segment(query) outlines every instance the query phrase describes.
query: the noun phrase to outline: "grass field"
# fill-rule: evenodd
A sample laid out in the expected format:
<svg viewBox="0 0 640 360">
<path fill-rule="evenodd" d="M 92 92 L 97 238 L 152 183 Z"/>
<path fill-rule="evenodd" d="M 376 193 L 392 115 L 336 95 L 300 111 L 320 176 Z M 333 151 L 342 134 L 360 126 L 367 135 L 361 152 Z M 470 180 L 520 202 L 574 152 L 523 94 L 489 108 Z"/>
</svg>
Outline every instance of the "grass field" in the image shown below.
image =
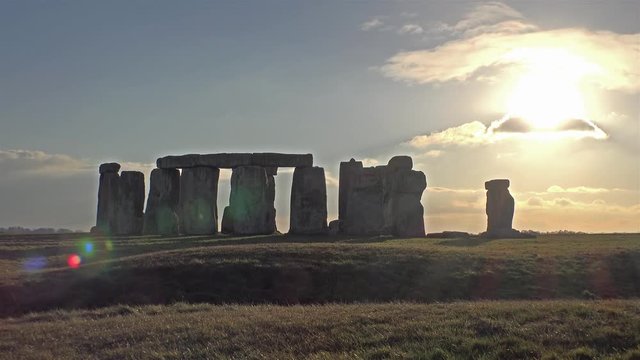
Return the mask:
<svg viewBox="0 0 640 360">
<path fill-rule="evenodd" d="M 422 239 L 268 236 L 238 238 L 223 236 L 175 237 L 94 238 L 86 234 L 0 237 L 0 358 L 223 358 L 325 358 L 518 359 L 522 358 L 597 359 L 640 359 L 640 235 L 547 235 L 532 239 Z M 73 253 L 81 257 L 81 266 L 72 269 L 66 261 Z"/>
<path fill-rule="evenodd" d="M 426 359 L 604 359 L 640 359 L 640 302 L 627 300 L 581 301 L 556 301 L 468 302 L 440 304 L 411 304 L 407 303 L 287 306 L 263 305 L 255 306 L 190 304 L 177 304 L 165 306 L 117 306 L 91 311 L 57 311 L 34 314 L 0 322 L 0 357 L 15 359 L 85 359 L 92 358 L 115 359 L 193 359 L 214 358 L 285 359 L 294 358 L 317 359 L 384 359 L 403 358 Z"/>
<path fill-rule="evenodd" d="M 58 308 L 89 308 L 120 304 L 161 304 L 177 302 L 306 304 L 311 303 L 414 301 L 422 302 L 494 299 L 640 298 L 640 235 L 584 235 L 542 236 L 535 239 L 502 240 L 460 239 L 396 239 L 387 237 L 347 238 L 270 236 L 239 238 L 221 236 L 181 238 L 92 238 L 86 235 L 0 237 L 0 316 Z M 79 269 L 67 266 L 68 255 L 78 253 L 83 259 Z"/>
</svg>

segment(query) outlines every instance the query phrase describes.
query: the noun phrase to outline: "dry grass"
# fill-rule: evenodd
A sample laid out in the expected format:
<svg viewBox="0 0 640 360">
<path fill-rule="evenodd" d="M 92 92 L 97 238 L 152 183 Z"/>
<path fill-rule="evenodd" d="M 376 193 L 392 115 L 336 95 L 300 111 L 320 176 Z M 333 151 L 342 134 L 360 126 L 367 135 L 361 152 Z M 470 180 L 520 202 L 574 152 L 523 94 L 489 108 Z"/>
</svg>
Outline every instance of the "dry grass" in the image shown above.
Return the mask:
<svg viewBox="0 0 640 360">
<path fill-rule="evenodd" d="M 51 311 L 0 321 L 0 357 L 10 359 L 84 359 L 91 358 L 114 359 L 200 359 L 205 358 L 280 359 L 299 358 L 322 359 L 350 358 L 382 359 L 395 358 L 435 359 L 459 358 L 464 359 L 594 359 L 598 358 L 635 359 L 640 358 L 640 300 L 579 301 L 468 302 L 441 304 L 413 304 L 409 303 L 287 306 L 192 305 L 180 303 L 168 306 L 115 306 L 92 311 Z"/>
</svg>

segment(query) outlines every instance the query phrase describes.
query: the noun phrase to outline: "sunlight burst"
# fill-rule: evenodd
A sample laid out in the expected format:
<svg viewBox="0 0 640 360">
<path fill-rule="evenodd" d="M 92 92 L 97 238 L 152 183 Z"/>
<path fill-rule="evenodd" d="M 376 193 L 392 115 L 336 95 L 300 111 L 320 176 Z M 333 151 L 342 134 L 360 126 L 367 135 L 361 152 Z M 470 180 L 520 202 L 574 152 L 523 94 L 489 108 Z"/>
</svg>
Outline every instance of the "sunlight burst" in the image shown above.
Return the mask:
<svg viewBox="0 0 640 360">
<path fill-rule="evenodd" d="M 506 104 L 509 117 L 521 118 L 528 122 L 534 129 L 549 130 L 556 128 L 560 123 L 572 119 L 587 119 L 583 97 L 580 87 L 580 82 L 585 75 L 598 71 L 597 67 L 589 62 L 562 49 L 525 48 L 512 51 L 505 57 L 509 61 L 517 60 L 523 65 L 522 72 Z"/>
</svg>

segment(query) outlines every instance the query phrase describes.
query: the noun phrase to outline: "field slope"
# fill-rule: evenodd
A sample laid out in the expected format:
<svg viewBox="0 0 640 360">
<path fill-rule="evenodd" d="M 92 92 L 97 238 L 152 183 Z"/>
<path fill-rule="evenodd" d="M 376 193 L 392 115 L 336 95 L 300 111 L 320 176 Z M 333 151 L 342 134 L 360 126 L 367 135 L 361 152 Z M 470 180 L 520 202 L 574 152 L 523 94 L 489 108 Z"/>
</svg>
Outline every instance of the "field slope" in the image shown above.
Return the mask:
<svg viewBox="0 0 640 360">
<path fill-rule="evenodd" d="M 368 302 L 413 301 L 422 302 L 493 299 L 571 299 L 640 298 L 640 235 L 590 235 L 542 236 L 536 239 L 511 239 L 486 241 L 481 239 L 399 239 L 387 237 L 351 238 L 268 236 L 237 238 L 222 236 L 196 237 L 175 237 L 94 238 L 87 235 L 0 237 L 0 317 L 58 308 L 72 309 L 101 307 L 118 304 L 165 304 L 174 302 L 312 304 L 340 302 Z M 70 268 L 66 261 L 71 254 L 77 254 L 83 259 L 79 268 Z"/>
</svg>

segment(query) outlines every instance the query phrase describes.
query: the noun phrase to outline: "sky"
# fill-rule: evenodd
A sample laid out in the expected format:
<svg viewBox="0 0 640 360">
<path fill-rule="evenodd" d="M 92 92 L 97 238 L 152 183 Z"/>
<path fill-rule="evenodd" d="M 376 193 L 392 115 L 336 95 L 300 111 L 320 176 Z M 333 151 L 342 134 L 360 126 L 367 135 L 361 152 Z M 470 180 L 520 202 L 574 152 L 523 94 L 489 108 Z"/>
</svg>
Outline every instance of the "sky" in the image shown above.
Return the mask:
<svg viewBox="0 0 640 360">
<path fill-rule="evenodd" d="M 329 220 L 336 219 L 339 162 L 355 158 L 369 165 L 384 165 L 392 155 L 412 155 L 415 169 L 426 173 L 428 187 L 423 196 L 427 232 L 450 230 L 481 232 L 486 226 L 484 181 L 496 178 L 510 178 L 512 194 L 516 200 L 515 228 L 545 231 L 640 232 L 640 3 L 633 1 L 508 1 L 502 2 L 396 1 L 72 1 L 0 0 L 0 226 L 55 227 L 88 230 L 95 222 L 99 163 L 117 160 L 125 170 L 142 170 L 148 175 L 158 157 L 172 154 L 270 151 L 314 154 L 315 165 L 324 166 L 327 176 Z M 278 230 L 287 231 L 292 169 L 281 169 L 276 178 Z M 228 203 L 230 171 L 222 171 L 218 202 L 219 212 Z"/>
</svg>

